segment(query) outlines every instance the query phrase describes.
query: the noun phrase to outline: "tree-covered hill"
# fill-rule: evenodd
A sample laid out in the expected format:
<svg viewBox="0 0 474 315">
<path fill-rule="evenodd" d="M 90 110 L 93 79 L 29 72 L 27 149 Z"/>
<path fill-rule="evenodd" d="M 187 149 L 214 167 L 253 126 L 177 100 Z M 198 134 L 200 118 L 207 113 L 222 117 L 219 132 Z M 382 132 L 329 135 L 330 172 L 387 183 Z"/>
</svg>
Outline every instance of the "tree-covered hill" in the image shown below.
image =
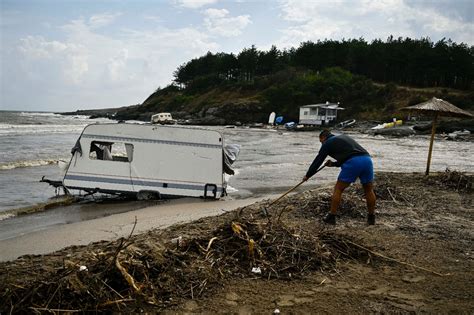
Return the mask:
<svg viewBox="0 0 474 315">
<path fill-rule="evenodd" d="M 466 110 L 474 110 L 474 62 L 474 48 L 465 44 L 458 44 L 446 39 L 433 43 L 428 39 L 390 38 L 385 41 L 377 40 L 370 42 L 360 39 L 338 41 L 330 40 L 302 43 L 299 47 L 281 51 L 274 47 L 267 51 L 260 51 L 255 47 L 245 48 L 239 54 L 225 53 L 210 53 L 185 63 L 174 72 L 174 82 L 164 88 L 159 88 L 139 106 L 121 110 L 117 114 L 119 118 L 148 120 L 154 112 L 172 112 L 176 118 L 193 119 L 195 123 L 212 124 L 228 124 L 236 122 L 264 122 L 272 110 L 285 116 L 286 120 L 297 120 L 299 106 L 329 101 L 341 103 L 346 109 L 342 118 L 384 119 L 397 113 L 398 108 L 426 100 L 434 96 L 443 98 Z"/>
</svg>

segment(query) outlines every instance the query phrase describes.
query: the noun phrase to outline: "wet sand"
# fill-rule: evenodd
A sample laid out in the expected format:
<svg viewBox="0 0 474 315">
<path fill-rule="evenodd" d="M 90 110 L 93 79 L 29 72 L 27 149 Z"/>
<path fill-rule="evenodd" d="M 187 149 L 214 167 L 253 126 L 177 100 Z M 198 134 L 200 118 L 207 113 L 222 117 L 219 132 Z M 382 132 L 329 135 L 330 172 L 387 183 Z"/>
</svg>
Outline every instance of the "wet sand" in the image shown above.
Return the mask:
<svg viewBox="0 0 474 315">
<path fill-rule="evenodd" d="M 166 228 L 133 235 L 124 243 L 119 240 L 93 243 L 87 246 L 74 246 L 48 255 L 23 257 L 13 262 L 0 262 L 0 307 L 0 313 L 26 313 L 46 311 L 145 313 L 180 314 L 200 313 L 251 314 L 271 314 L 278 308 L 282 313 L 305 314 L 472 314 L 474 309 L 473 298 L 474 288 L 473 195 L 474 175 L 455 172 L 442 172 L 425 177 L 423 173 L 376 173 L 377 217 L 375 226 L 366 226 L 366 204 L 359 184 L 346 189 L 335 227 L 321 224 L 321 218 L 327 210 L 331 200 L 331 188 L 306 190 L 283 199 L 271 207 L 267 203 L 256 203 L 238 211 L 233 211 Z M 121 220 L 111 219 L 98 221 L 125 236 L 130 232 L 136 213 L 139 231 L 149 226 L 163 227 L 168 216 L 173 223 L 194 216 L 191 208 L 211 213 L 229 209 L 252 201 L 248 200 L 189 204 L 184 201 L 178 205 L 166 204 L 164 209 L 157 207 L 130 212 Z M 266 204 L 273 219 L 269 222 L 260 209 Z M 183 237 L 180 243 L 172 241 L 178 237 Z M 99 230 L 95 222 L 93 231 Z"/>
<path fill-rule="evenodd" d="M 173 200 L 153 206 L 90 220 L 52 226 L 47 227 L 46 229 L 0 241 L 0 261 L 14 260 L 20 256 L 28 254 L 46 254 L 73 245 L 83 245 L 102 240 L 112 240 L 129 235 L 133 228 L 136 216 L 137 223 L 135 227 L 134 234 L 157 228 L 164 228 L 174 224 L 188 222 L 204 217 L 216 215 L 272 197 L 272 196 L 234 200 L 218 200 L 214 201 L 194 199 L 189 198 Z"/>
</svg>

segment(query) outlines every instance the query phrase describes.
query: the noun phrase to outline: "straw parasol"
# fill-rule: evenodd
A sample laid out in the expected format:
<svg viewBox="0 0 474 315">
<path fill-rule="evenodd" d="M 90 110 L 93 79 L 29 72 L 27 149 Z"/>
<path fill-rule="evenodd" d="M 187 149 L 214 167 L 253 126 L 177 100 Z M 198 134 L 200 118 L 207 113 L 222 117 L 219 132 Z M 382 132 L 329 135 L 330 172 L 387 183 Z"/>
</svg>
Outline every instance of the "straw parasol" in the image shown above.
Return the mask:
<svg viewBox="0 0 474 315">
<path fill-rule="evenodd" d="M 473 115 L 468 112 L 461 109 L 448 102 L 438 98 L 433 97 L 431 100 L 415 105 L 403 108 L 401 110 L 407 110 L 427 114 L 433 116 L 432 129 L 428 157 L 426 172 L 425 174 L 428 175 L 429 173 L 432 153 L 434 137 L 436 129 L 436 124 L 439 116 L 445 116 L 466 118 L 470 118 L 474 117 Z"/>
</svg>

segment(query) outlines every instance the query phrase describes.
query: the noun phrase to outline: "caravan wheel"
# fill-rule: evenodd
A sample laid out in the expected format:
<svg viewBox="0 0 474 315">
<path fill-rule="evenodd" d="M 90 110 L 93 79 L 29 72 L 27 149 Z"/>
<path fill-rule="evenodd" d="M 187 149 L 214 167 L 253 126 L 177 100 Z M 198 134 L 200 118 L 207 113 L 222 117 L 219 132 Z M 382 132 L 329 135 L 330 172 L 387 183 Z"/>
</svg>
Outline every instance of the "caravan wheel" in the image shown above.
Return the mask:
<svg viewBox="0 0 474 315">
<path fill-rule="evenodd" d="M 139 191 L 136 196 L 137 198 L 137 200 L 157 200 L 161 199 L 160 193 L 156 191 L 148 191 L 142 190 L 144 191 Z"/>
</svg>

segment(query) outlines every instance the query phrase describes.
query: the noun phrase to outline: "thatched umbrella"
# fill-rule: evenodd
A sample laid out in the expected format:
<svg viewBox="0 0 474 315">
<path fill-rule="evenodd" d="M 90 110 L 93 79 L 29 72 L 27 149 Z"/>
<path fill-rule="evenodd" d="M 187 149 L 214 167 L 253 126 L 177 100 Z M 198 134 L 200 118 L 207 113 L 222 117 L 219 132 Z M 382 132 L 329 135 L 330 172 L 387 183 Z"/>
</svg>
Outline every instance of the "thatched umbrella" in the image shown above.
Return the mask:
<svg viewBox="0 0 474 315">
<path fill-rule="evenodd" d="M 467 117 L 472 118 L 474 116 L 468 112 L 463 110 L 444 100 L 433 97 L 431 100 L 415 105 L 403 108 L 401 109 L 427 114 L 433 116 L 432 126 L 432 130 L 430 142 L 426 172 L 425 174 L 428 175 L 429 173 L 432 153 L 434 137 L 436 129 L 436 124 L 439 116 L 463 117 Z"/>
</svg>

